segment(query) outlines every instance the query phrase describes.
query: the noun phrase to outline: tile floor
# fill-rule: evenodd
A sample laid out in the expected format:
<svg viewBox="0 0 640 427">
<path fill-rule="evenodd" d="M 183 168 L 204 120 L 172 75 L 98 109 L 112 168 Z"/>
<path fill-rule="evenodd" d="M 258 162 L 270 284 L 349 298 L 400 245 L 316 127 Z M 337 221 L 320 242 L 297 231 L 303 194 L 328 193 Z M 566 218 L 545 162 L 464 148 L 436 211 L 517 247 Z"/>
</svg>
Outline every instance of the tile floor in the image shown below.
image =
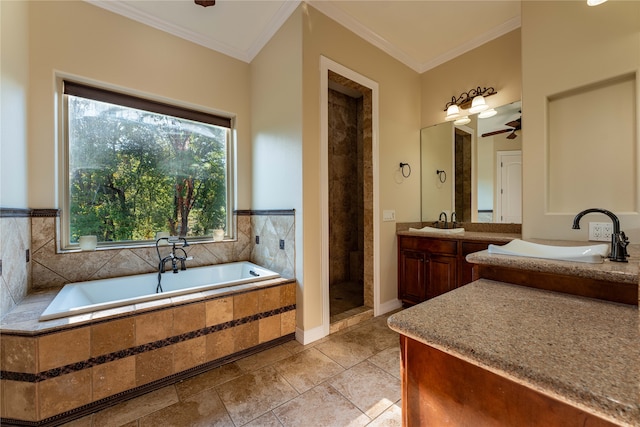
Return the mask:
<svg viewBox="0 0 640 427">
<path fill-rule="evenodd" d="M 387 315 L 370 319 L 305 346 L 292 341 L 212 370 L 176 384 L 155 391 L 66 424 L 69 427 L 126 426 L 124 427 L 171 426 L 183 427 L 188 426 L 270 427 L 293 426 L 315 427 L 378 426 L 401 426 L 399 346 L 399 336 L 386 326 Z"/>
<path fill-rule="evenodd" d="M 335 316 L 353 309 L 364 305 L 364 293 L 363 284 L 353 281 L 348 281 L 332 284 L 329 286 L 330 309 L 331 322 Z"/>
</svg>

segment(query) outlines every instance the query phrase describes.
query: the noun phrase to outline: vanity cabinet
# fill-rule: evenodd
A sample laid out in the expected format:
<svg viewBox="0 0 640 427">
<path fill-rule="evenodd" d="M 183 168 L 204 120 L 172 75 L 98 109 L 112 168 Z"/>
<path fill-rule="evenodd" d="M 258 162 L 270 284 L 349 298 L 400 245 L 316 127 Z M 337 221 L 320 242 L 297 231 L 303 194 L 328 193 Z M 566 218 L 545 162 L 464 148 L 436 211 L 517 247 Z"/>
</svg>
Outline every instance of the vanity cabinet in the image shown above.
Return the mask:
<svg viewBox="0 0 640 427">
<path fill-rule="evenodd" d="M 446 240 L 408 236 L 398 236 L 398 298 L 406 305 L 413 305 L 447 292 L 457 287 L 458 243 L 454 240 Z"/>
<path fill-rule="evenodd" d="M 398 297 L 402 302 L 404 306 L 414 305 L 435 297 L 473 281 L 472 272 L 473 264 L 467 262 L 465 258 L 468 254 L 484 250 L 492 243 L 504 244 L 504 241 L 480 240 L 466 240 L 454 237 L 449 238 L 429 236 L 398 235 Z"/>
<path fill-rule="evenodd" d="M 572 426 L 611 427 L 618 425 L 529 387 L 462 359 L 400 334 L 402 389 L 402 425 L 406 427 L 415 427 L 439 424 L 451 426 L 528 426 L 535 427 L 558 426 Z"/>
</svg>

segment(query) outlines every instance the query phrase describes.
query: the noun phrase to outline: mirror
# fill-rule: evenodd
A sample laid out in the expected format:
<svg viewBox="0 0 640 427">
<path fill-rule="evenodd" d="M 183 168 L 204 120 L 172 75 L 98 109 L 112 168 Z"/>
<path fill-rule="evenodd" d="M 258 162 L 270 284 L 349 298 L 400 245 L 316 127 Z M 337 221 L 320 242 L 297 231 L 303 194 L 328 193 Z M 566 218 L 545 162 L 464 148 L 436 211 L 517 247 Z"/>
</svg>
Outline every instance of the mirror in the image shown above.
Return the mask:
<svg viewBox="0 0 640 427">
<path fill-rule="evenodd" d="M 521 223 L 522 197 L 522 156 L 521 101 L 495 108 L 497 113 L 494 117 L 479 119 L 477 115 L 469 117 L 473 120 L 465 126 L 454 126 L 452 122 L 447 122 L 421 129 L 421 217 L 423 222 L 432 222 L 438 220 L 441 212 L 445 212 L 450 221 L 452 212 L 456 213 L 457 222 Z"/>
</svg>

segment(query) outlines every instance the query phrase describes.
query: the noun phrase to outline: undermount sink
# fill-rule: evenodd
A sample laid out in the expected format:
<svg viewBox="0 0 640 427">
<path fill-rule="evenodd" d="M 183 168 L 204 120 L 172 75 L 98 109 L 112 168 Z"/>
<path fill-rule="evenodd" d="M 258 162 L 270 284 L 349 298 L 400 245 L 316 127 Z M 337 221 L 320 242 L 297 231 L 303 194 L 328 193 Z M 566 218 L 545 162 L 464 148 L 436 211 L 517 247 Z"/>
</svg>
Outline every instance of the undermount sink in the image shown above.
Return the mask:
<svg viewBox="0 0 640 427">
<path fill-rule="evenodd" d="M 416 232 L 432 233 L 447 234 L 455 234 L 464 232 L 465 230 L 466 229 L 462 228 L 442 229 L 433 227 L 426 226 L 424 227 L 419 229 L 413 228 L 409 228 L 409 231 Z"/>
<path fill-rule="evenodd" d="M 490 244 L 487 251 L 492 254 L 497 254 L 527 257 L 588 263 L 602 263 L 604 259 L 609 254 L 609 247 L 605 244 L 601 244 L 585 246 L 559 246 L 545 245 L 516 239 L 502 246 Z"/>
</svg>

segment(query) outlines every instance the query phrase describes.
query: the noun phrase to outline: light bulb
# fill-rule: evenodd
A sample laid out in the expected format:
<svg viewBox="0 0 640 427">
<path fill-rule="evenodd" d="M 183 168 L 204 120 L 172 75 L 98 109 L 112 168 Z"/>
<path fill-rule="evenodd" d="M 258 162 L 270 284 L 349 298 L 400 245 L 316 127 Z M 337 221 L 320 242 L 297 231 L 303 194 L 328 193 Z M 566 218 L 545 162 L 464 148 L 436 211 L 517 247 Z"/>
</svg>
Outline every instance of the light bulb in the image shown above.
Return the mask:
<svg viewBox="0 0 640 427">
<path fill-rule="evenodd" d="M 487 109 L 488 109 L 488 105 L 487 105 L 483 96 L 480 95 L 473 98 L 471 107 L 468 111 L 472 114 L 478 113 Z"/>
<path fill-rule="evenodd" d="M 464 116 L 454 121 L 454 125 L 458 126 L 461 125 L 465 125 L 469 123 L 471 121 L 468 116 Z"/>
<path fill-rule="evenodd" d="M 460 111 L 458 106 L 454 104 L 450 105 L 447 109 L 446 121 L 450 121 L 455 119 L 460 115 Z"/>
</svg>

